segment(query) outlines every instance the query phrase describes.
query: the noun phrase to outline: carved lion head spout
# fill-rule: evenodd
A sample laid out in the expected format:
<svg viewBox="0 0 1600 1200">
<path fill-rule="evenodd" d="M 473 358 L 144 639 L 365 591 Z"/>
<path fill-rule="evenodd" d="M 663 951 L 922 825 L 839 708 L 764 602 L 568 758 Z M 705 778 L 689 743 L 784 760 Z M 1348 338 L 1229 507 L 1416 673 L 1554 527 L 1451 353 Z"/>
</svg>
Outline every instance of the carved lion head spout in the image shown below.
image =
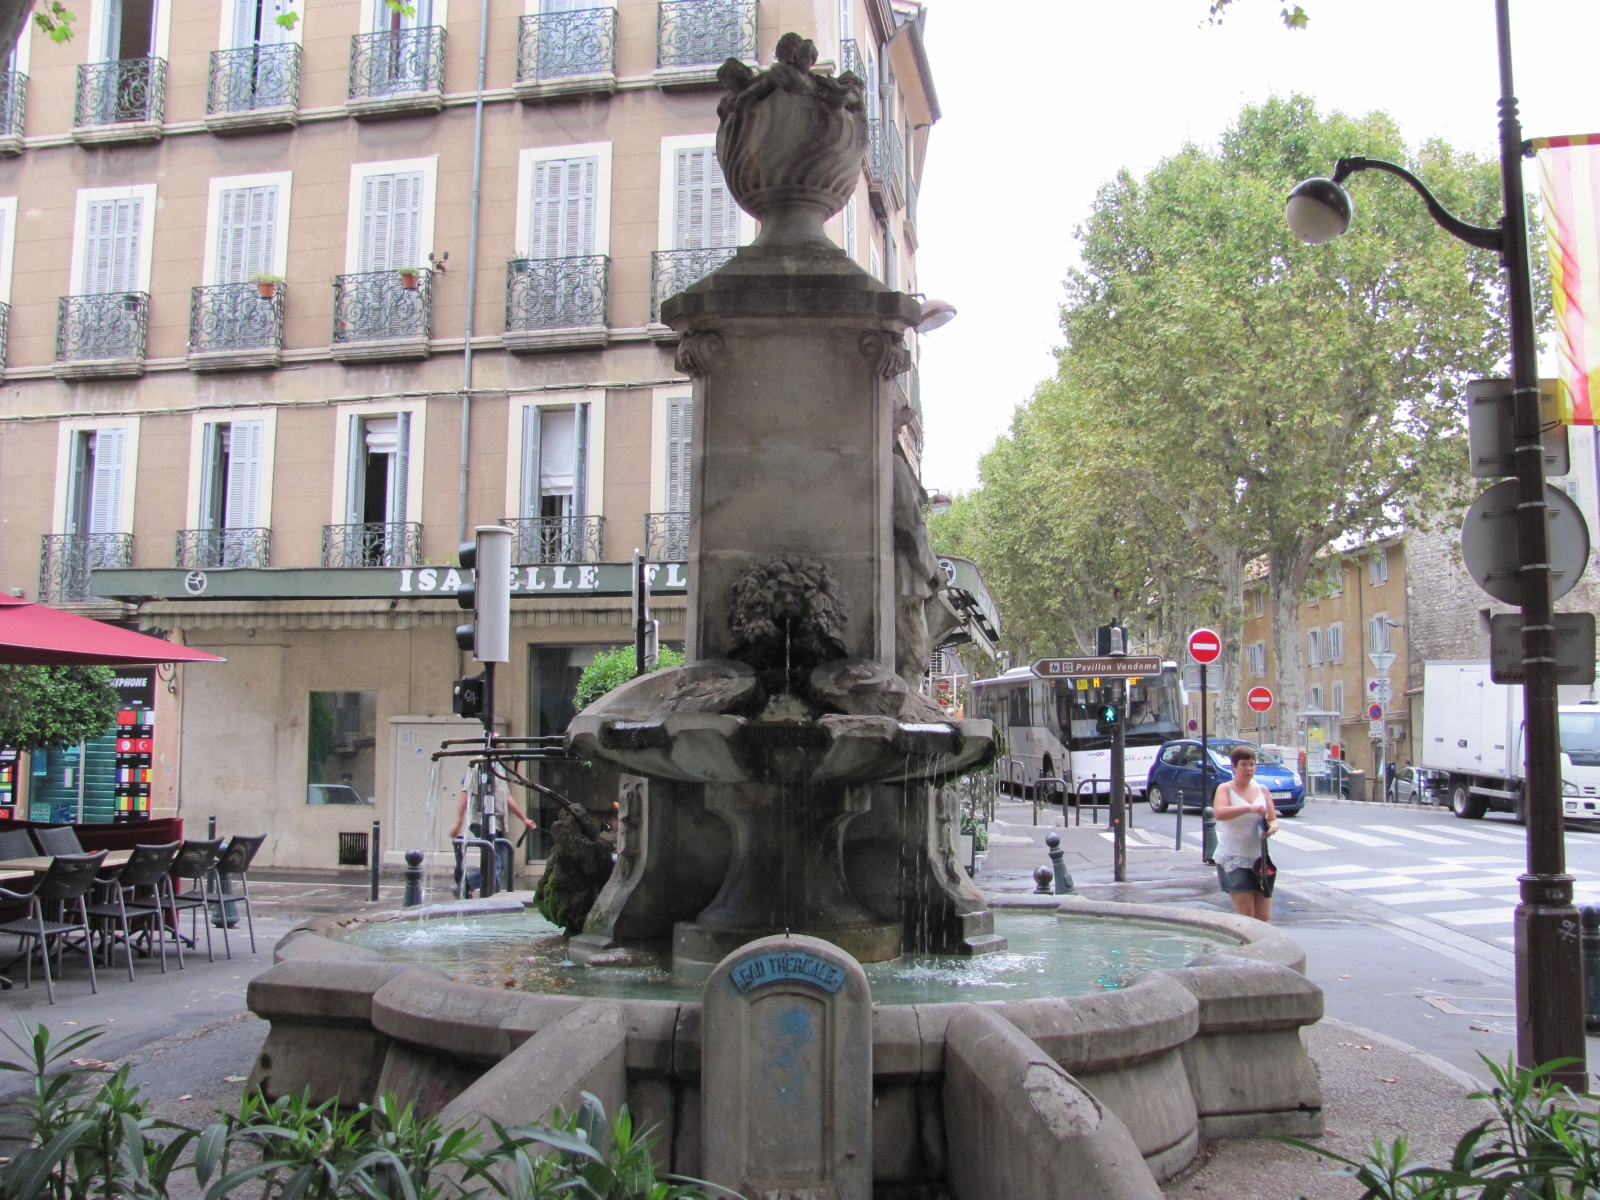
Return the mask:
<svg viewBox="0 0 1600 1200">
<path fill-rule="evenodd" d="M 728 655 L 761 671 L 783 670 L 786 663 L 792 673 L 810 672 L 815 666 L 847 655 L 844 633 L 848 621 L 839 588 L 827 566 L 796 555 L 779 555 L 760 561 L 741 574 L 728 589 L 728 622 L 734 640 Z"/>
<path fill-rule="evenodd" d="M 843 208 L 854 191 L 869 140 L 863 82 L 851 72 L 835 78 L 813 72 L 818 53 L 813 43 L 790 31 L 779 40 L 774 65 L 759 74 L 737 59 L 729 59 L 717 74 L 728 94 L 719 102 L 718 156 L 730 191 L 740 205 L 762 222 L 762 231 L 755 244 L 827 244 L 822 222 Z"/>
</svg>

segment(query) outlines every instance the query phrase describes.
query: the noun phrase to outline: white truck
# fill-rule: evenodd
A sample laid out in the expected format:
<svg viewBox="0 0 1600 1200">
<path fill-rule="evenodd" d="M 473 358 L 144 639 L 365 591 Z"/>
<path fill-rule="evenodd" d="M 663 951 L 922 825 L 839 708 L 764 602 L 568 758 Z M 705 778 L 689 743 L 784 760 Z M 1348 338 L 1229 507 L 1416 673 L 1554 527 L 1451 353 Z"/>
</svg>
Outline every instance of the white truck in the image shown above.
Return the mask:
<svg viewBox="0 0 1600 1200">
<path fill-rule="evenodd" d="M 1491 810 L 1510 812 L 1522 823 L 1525 758 L 1522 686 L 1493 683 L 1488 661 L 1432 661 L 1425 663 L 1423 727 L 1419 766 L 1443 773 L 1447 778 L 1444 796 L 1457 818 L 1478 819 Z M 1600 702 L 1588 685 L 1558 688 L 1563 806 L 1568 819 L 1600 819 Z"/>
</svg>

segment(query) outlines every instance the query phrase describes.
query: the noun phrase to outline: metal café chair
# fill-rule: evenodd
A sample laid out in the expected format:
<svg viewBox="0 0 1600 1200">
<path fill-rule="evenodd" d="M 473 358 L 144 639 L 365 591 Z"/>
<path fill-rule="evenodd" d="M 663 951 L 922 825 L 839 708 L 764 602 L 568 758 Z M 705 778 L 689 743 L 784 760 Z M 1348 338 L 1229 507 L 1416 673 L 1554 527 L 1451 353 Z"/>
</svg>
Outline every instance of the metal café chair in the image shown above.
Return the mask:
<svg viewBox="0 0 1600 1200">
<path fill-rule="evenodd" d="M 252 953 L 256 952 L 253 928 L 253 914 L 249 897 L 247 873 L 250 865 L 265 840 L 266 835 L 233 835 L 215 867 L 218 894 L 224 897 L 224 904 L 242 905 L 245 911 Z M 238 895 L 233 895 L 230 884 L 237 878 L 242 889 Z M 222 917 L 223 929 L 228 928 L 225 909 Z"/>
<path fill-rule="evenodd" d="M 0 888 L 0 899 L 28 901 L 28 914 L 25 918 L 0 924 L 0 934 L 12 934 L 36 941 L 40 946 L 49 1002 L 54 1004 L 53 983 L 49 961 L 51 938 L 56 940 L 57 974 L 62 972 L 62 954 L 67 934 L 81 932 L 93 992 L 98 993 L 92 951 L 89 945 L 89 921 L 87 899 L 106 852 L 99 851 L 92 854 L 56 856 L 32 893 L 26 896 Z M 67 918 L 71 905 L 76 904 L 80 920 L 76 923 L 47 919 L 43 912 L 43 902 L 60 903 L 60 917 Z M 31 986 L 32 947 L 26 955 L 25 986 Z"/>
<path fill-rule="evenodd" d="M 81 855 L 85 852 L 72 826 L 60 826 L 47 828 L 34 828 L 33 834 L 42 855 L 55 856 L 64 856 Z"/>
<path fill-rule="evenodd" d="M 0 831 L 0 860 L 6 860 L 35 857 L 38 851 L 26 827 Z"/>
<path fill-rule="evenodd" d="M 207 931 L 208 961 L 215 962 L 209 914 L 210 905 L 218 902 L 219 896 L 211 890 L 216 868 L 226 839 L 218 838 L 211 840 L 185 840 L 169 872 L 174 878 L 190 880 L 195 886 L 189 890 L 170 896 L 170 905 L 174 911 L 174 927 L 176 932 L 179 913 L 184 910 L 191 912 L 191 934 L 188 944 L 197 947 L 197 926 L 200 910 L 208 910 L 205 926 Z M 178 951 L 179 965 L 183 969 L 182 939 L 180 933 Z M 227 927 L 223 924 L 223 935 L 227 947 Z M 231 947 L 227 955 L 231 959 Z"/>
<path fill-rule="evenodd" d="M 166 974 L 166 908 L 170 907 L 173 888 L 170 870 L 182 844 L 176 841 L 165 845 L 138 845 L 109 889 L 109 898 L 89 906 L 89 916 L 104 921 L 106 926 L 103 941 L 105 966 L 110 967 L 112 950 L 119 936 L 126 955 L 129 981 L 134 982 L 133 957 L 133 925 L 154 918 L 154 932 L 160 943 L 161 971 Z M 153 906 L 139 902 L 137 889 L 150 889 L 153 894 Z M 128 890 L 135 891 L 135 897 L 127 902 L 124 893 Z"/>
</svg>

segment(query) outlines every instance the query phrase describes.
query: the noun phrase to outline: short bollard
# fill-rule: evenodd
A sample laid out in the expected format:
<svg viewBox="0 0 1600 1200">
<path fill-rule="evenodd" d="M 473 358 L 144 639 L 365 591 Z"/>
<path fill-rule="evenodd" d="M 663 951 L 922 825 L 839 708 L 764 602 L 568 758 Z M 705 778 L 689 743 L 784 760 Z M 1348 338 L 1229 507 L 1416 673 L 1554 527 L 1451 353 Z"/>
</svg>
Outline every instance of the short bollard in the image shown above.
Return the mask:
<svg viewBox="0 0 1600 1200">
<path fill-rule="evenodd" d="M 1582 932 L 1581 949 L 1585 1004 L 1585 1028 L 1591 1032 L 1600 1031 L 1600 905 L 1587 904 L 1580 906 Z"/>
<path fill-rule="evenodd" d="M 380 867 L 381 863 L 380 848 L 380 821 L 375 819 L 372 823 L 372 831 L 369 846 L 370 888 L 370 900 L 376 902 L 380 897 Z"/>
<path fill-rule="evenodd" d="M 1064 852 L 1060 847 L 1061 838 L 1059 833 L 1051 831 L 1045 839 L 1053 870 L 1054 893 L 1058 895 L 1075 895 L 1076 891 L 1074 883 L 1064 864 Z"/>
<path fill-rule="evenodd" d="M 1213 865 L 1216 847 L 1216 824 L 1214 807 L 1206 806 L 1202 811 L 1202 845 L 1203 849 L 1202 862 L 1208 865 Z"/>
<path fill-rule="evenodd" d="M 404 892 L 403 907 L 414 907 L 422 904 L 422 885 L 424 852 L 418 848 L 411 848 L 405 852 Z"/>
<path fill-rule="evenodd" d="M 1041 865 L 1034 870 L 1033 875 L 1036 885 L 1035 894 L 1042 895 L 1053 895 L 1054 879 L 1054 873 L 1051 867 L 1047 865 Z"/>
</svg>

